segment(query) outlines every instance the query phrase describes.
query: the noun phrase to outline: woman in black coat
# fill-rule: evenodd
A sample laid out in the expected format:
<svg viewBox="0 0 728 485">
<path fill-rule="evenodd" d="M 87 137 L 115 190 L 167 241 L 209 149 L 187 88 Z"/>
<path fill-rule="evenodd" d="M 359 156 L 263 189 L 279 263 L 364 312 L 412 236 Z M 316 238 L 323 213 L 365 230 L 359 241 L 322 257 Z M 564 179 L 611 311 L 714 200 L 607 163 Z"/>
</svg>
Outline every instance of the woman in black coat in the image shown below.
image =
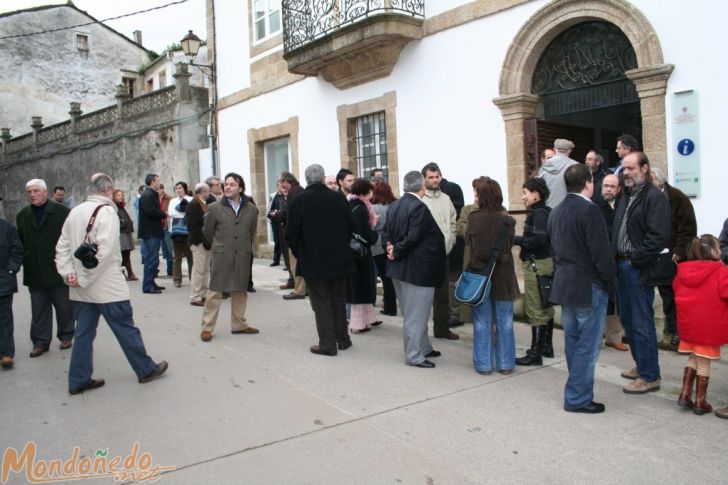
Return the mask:
<svg viewBox="0 0 728 485">
<path fill-rule="evenodd" d="M 356 270 L 348 276 L 347 301 L 351 306 L 350 313 L 350 327 L 353 332 L 359 333 L 368 331 L 371 325 L 379 325 L 382 321 L 377 321 L 374 312 L 374 306 L 376 291 L 375 273 L 370 249 L 364 257 L 355 259 Z M 357 179 L 353 184 L 350 193 L 347 197 L 352 214 L 353 226 L 353 231 L 366 241 L 369 246 L 373 245 L 378 239 L 378 235 L 373 229 L 378 218 L 373 209 L 371 201 L 373 185 L 366 179 Z"/>
<path fill-rule="evenodd" d="M 134 273 L 131 264 L 130 253 L 135 247 L 132 234 L 134 230 L 132 220 L 125 208 L 125 202 L 123 190 L 117 189 L 113 191 L 113 200 L 117 207 L 117 211 L 120 221 L 120 245 L 122 257 L 122 265 L 126 270 L 126 281 L 137 281 L 138 279 Z"/>
</svg>

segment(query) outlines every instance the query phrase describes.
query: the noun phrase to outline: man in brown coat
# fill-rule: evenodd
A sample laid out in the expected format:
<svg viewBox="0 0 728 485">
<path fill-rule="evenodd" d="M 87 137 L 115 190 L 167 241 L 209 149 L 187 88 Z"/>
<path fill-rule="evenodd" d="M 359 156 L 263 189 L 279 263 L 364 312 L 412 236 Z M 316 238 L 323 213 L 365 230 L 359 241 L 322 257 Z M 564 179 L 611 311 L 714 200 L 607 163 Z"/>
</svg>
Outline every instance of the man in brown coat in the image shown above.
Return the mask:
<svg viewBox="0 0 728 485">
<path fill-rule="evenodd" d="M 235 173 L 230 173 L 224 177 L 224 195 L 219 201 L 210 205 L 204 220 L 203 232 L 206 239 L 212 242 L 209 290 L 203 311 L 201 339 L 205 342 L 210 341 L 216 324 L 223 293 L 228 291 L 231 295 L 231 326 L 233 334 L 256 334 L 260 331 L 246 324 L 245 313 L 247 298 L 247 286 L 249 279 L 253 254 L 253 243 L 256 233 L 258 208 L 244 196 L 244 182 L 241 176 Z"/>
<path fill-rule="evenodd" d="M 652 168 L 653 184 L 667 195 L 671 210 L 671 234 L 669 247 L 673 260 L 676 264 L 686 259 L 687 246 L 697 235 L 697 222 L 692 204 L 686 195 L 678 189 L 669 185 L 663 172 L 658 168 Z M 657 286 L 663 302 L 663 312 L 665 316 L 665 323 L 663 331 L 663 339 L 659 347 L 676 351 L 679 340 L 676 323 L 677 317 L 672 284 Z"/>
</svg>

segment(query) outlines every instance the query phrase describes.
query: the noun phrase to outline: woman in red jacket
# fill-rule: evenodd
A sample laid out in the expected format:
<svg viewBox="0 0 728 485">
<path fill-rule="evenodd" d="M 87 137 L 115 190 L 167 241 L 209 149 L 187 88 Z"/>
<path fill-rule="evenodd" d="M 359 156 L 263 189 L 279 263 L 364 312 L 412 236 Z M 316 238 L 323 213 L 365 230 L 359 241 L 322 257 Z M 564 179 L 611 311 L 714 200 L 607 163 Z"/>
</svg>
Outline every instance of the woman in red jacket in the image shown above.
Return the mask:
<svg viewBox="0 0 728 485">
<path fill-rule="evenodd" d="M 677 308 L 679 334 L 681 338 L 678 351 L 690 354 L 685 369 L 682 390 L 678 400 L 678 406 L 692 410 L 695 414 L 700 415 L 713 410 L 706 398 L 710 369 L 710 360 L 720 359 L 720 346 L 728 342 L 728 268 L 721 263 L 718 239 L 711 235 L 702 235 L 691 242 L 688 248 L 688 261 L 679 264 L 676 276 L 673 283 Z M 728 418 L 728 408 L 716 410 L 716 415 L 723 418 Z M 696 401 L 692 401 L 692 388 L 697 376 Z"/>
</svg>

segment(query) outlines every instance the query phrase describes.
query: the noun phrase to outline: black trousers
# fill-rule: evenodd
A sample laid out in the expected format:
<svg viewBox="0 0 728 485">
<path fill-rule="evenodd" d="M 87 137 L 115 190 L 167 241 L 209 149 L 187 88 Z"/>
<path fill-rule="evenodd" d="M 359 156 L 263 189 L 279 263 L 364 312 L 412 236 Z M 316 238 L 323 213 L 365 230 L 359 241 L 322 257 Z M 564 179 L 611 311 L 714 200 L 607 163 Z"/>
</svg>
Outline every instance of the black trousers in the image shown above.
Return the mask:
<svg viewBox="0 0 728 485">
<path fill-rule="evenodd" d="M 0 357 L 7 356 L 14 357 L 15 353 L 14 338 L 14 322 L 12 308 L 13 294 L 0 296 Z"/>
<path fill-rule="evenodd" d="M 273 234 L 274 246 L 273 262 L 279 265 L 282 252 L 281 249 L 281 238 L 280 229 L 281 223 L 271 223 L 271 230 Z"/>
<path fill-rule="evenodd" d="M 433 333 L 435 337 L 445 337 L 449 332 L 449 283 L 448 279 L 449 265 L 446 258 L 445 276 L 441 285 L 435 288 L 433 303 Z"/>
<path fill-rule="evenodd" d="M 676 317 L 676 308 L 674 298 L 674 291 L 672 285 L 665 285 L 661 286 L 658 286 L 658 290 L 663 302 L 663 311 L 665 315 L 665 320 L 664 333 L 677 334 Z"/>
<path fill-rule="evenodd" d="M 74 333 L 74 323 L 69 296 L 69 286 L 65 286 L 50 288 L 29 288 L 31 299 L 31 312 L 32 316 L 30 332 L 30 337 L 34 347 L 41 347 L 48 351 L 52 338 L 52 321 L 53 309 L 55 309 L 57 326 L 57 336 L 59 340 L 71 340 Z"/>
<path fill-rule="evenodd" d="M 315 314 L 316 325 L 319 338 L 319 345 L 322 351 L 336 351 L 338 342 L 347 342 L 351 339 L 348 334 L 348 328 L 345 305 L 347 282 L 347 276 L 339 276 L 320 278 L 305 278 L 306 287 L 308 291 L 312 309 Z"/>
<path fill-rule="evenodd" d="M 382 281 L 383 289 L 383 312 L 390 314 L 396 314 L 397 312 L 396 294 L 392 280 L 389 277 L 385 276 L 386 264 L 387 257 L 386 254 L 380 254 L 373 258 L 375 263 L 378 275 Z"/>
</svg>

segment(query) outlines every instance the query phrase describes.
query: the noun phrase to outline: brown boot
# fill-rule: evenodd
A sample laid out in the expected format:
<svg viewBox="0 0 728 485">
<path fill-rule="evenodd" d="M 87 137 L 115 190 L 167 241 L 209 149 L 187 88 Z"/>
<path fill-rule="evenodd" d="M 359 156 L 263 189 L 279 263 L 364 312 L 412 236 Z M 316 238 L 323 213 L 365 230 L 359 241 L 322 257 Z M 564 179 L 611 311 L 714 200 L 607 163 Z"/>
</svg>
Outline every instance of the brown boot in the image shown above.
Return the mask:
<svg viewBox="0 0 728 485">
<path fill-rule="evenodd" d="M 694 408 L 694 404 L 691 397 L 694 383 L 696 375 L 696 369 L 689 367 L 684 367 L 684 376 L 683 380 L 682 389 L 678 399 L 678 405 L 683 408 L 690 409 Z"/>
<path fill-rule="evenodd" d="M 696 397 L 695 405 L 693 409 L 694 414 L 701 415 L 712 412 L 712 407 L 706 400 L 708 384 L 709 384 L 709 376 L 697 376 Z"/>
</svg>

